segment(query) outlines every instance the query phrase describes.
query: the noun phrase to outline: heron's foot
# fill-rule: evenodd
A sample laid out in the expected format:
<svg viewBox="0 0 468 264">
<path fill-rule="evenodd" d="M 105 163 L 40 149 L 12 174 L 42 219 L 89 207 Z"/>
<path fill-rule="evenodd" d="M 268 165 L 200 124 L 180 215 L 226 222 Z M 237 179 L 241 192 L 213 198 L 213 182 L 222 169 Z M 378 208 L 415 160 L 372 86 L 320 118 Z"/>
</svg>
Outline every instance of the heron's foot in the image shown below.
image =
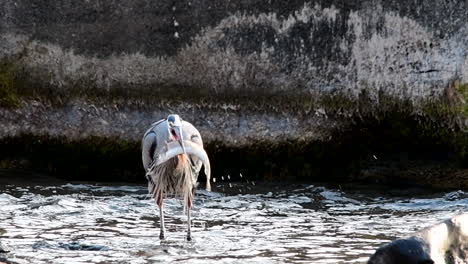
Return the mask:
<svg viewBox="0 0 468 264">
<path fill-rule="evenodd" d="M 164 240 L 165 238 L 165 233 L 162 231 L 161 231 L 159 236 L 160 240 Z"/>
<path fill-rule="evenodd" d="M 192 241 L 192 237 L 191 234 L 187 234 L 187 241 Z"/>
</svg>

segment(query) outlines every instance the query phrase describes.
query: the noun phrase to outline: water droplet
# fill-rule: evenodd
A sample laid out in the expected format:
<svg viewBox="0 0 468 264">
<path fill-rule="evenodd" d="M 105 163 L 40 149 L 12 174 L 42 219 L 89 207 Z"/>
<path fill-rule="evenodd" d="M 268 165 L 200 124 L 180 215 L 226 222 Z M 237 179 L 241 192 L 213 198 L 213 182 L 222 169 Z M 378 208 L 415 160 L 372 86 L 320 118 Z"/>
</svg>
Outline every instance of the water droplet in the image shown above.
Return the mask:
<svg viewBox="0 0 468 264">
<path fill-rule="evenodd" d="M 252 182 L 252 185 L 255 185 L 255 182 Z"/>
<path fill-rule="evenodd" d="M 230 179 L 230 175 L 228 175 L 227 178 Z"/>
<path fill-rule="evenodd" d="M 216 178 L 213 178 L 213 182 L 215 183 L 216 182 Z"/>
<path fill-rule="evenodd" d="M 224 182 L 224 176 L 221 176 L 221 178 Z"/>
<path fill-rule="evenodd" d="M 376 155 L 373 155 L 373 157 L 376 161 L 377 159 Z"/>
<path fill-rule="evenodd" d="M 232 184 L 230 183 L 229 182 L 229 187 L 232 188 Z"/>
<path fill-rule="evenodd" d="M 243 176 L 241 172 L 240 174 L 240 178 L 244 177 Z"/>
</svg>

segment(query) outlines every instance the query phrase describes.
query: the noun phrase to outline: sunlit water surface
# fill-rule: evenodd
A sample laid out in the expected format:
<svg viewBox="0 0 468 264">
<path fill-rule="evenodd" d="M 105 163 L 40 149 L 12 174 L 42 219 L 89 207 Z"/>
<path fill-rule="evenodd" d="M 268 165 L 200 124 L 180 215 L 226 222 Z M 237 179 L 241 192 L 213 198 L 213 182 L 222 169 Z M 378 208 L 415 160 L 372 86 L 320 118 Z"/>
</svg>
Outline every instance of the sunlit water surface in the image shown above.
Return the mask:
<svg viewBox="0 0 468 264">
<path fill-rule="evenodd" d="M 377 190 L 368 186 L 349 188 L 326 188 L 319 185 L 290 185 L 282 184 L 265 186 L 261 183 L 246 182 L 241 184 L 228 184 L 218 185 L 214 192 L 198 191 L 193 212 L 193 242 L 185 241 L 186 224 L 181 202 L 174 199 L 166 200 L 166 210 L 167 240 L 159 241 L 159 214 L 154 202 L 148 198 L 145 186 L 100 185 L 92 184 L 70 184 L 30 185 L 4 184 L 0 186 L 0 246 L 7 252 L 0 255 L 14 263 L 223 263 L 365 263 L 376 247 L 395 238 L 408 236 L 413 232 L 454 215 L 468 208 L 468 194 L 461 191 L 442 193 L 425 193 L 418 190 L 393 191 L 385 188 Z"/>
</svg>

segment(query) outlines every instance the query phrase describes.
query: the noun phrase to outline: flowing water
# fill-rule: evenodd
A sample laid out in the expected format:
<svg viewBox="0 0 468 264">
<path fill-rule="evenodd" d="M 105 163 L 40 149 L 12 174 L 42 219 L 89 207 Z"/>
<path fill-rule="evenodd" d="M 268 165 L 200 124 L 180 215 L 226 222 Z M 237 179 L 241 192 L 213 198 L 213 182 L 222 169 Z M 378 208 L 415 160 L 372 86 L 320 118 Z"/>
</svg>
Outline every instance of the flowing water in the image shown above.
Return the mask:
<svg viewBox="0 0 468 264">
<path fill-rule="evenodd" d="M 5 182 L 0 184 L 0 242 L 4 252 L 0 256 L 13 263 L 229 263 L 365 263 L 369 255 L 380 245 L 396 238 L 408 236 L 413 232 L 464 211 L 468 208 L 468 194 L 460 191 L 442 193 L 426 192 L 419 189 L 403 189 L 378 188 L 374 186 L 344 187 L 324 187 L 320 184 L 266 184 L 258 182 L 226 183 L 215 185 L 214 192 L 198 191 L 193 212 L 193 242 L 185 241 L 186 227 L 182 204 L 179 200 L 172 199 L 166 200 L 166 241 L 159 241 L 159 214 L 154 202 L 148 199 L 146 187 L 141 185 L 92 184 L 43 181 L 33 184 L 25 184 L 23 179 L 16 184 L 2 176 Z"/>
</svg>

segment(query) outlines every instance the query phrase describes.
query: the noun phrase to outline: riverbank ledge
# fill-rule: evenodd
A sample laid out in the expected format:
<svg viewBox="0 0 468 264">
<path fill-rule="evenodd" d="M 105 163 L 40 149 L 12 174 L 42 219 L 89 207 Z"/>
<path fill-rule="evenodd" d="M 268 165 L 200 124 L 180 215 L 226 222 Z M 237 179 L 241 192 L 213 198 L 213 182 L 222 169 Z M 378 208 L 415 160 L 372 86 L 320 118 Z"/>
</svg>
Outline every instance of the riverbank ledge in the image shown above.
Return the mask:
<svg viewBox="0 0 468 264">
<path fill-rule="evenodd" d="M 47 170 L 72 179 L 86 179 L 139 181 L 142 173 L 139 149 L 141 136 L 151 123 L 174 112 L 200 129 L 212 162 L 214 175 L 229 175 L 234 180 L 243 175 L 249 179 L 314 181 L 319 180 L 422 184 L 440 188 L 468 188 L 468 42 L 467 3 L 461 1 L 450 3 L 440 0 L 431 3 L 398 1 L 301 1 L 285 2 L 199 1 L 181 2 L 140 0 L 131 2 L 113 1 L 48 3 L 6 0 L 0 11 L 0 167 Z"/>
</svg>

